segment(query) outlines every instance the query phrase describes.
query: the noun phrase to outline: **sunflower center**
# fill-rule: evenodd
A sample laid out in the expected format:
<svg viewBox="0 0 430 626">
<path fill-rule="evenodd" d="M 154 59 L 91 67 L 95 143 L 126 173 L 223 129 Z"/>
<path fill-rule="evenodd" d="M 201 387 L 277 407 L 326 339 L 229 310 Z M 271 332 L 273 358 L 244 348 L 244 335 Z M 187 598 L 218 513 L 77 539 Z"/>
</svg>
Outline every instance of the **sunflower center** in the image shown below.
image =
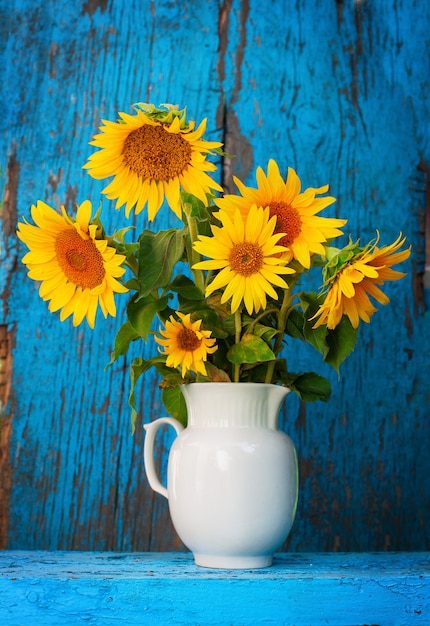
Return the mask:
<svg viewBox="0 0 430 626">
<path fill-rule="evenodd" d="M 302 221 L 299 213 L 295 208 L 281 202 L 272 202 L 270 205 L 270 218 L 274 215 L 277 217 L 277 223 L 275 229 L 275 233 L 279 233 L 281 232 L 285 233 L 284 237 L 279 241 L 279 245 L 290 247 L 301 232 L 302 228 Z"/>
<path fill-rule="evenodd" d="M 68 280 L 83 289 L 92 289 L 101 284 L 105 276 L 105 272 L 102 255 L 94 243 L 91 239 L 85 240 L 79 235 L 77 231 L 72 229 L 60 232 L 57 236 L 55 242 L 55 249 L 58 262 L 64 274 Z"/>
<path fill-rule="evenodd" d="M 191 329 L 184 327 L 178 332 L 177 339 L 178 346 L 181 350 L 188 351 L 193 351 L 200 347 L 202 340 L 198 338 L 195 332 Z"/>
<path fill-rule="evenodd" d="M 263 261 L 264 259 L 261 247 L 256 243 L 244 241 L 246 242 L 241 242 L 235 245 L 232 249 L 229 256 L 229 262 L 231 269 L 244 276 L 249 276 L 258 272 L 263 265 Z"/>
<path fill-rule="evenodd" d="M 135 174 L 144 179 L 159 181 L 167 181 L 176 177 L 183 173 L 191 161 L 192 150 L 190 144 L 180 134 L 170 133 L 161 126 L 153 126 L 147 124 L 131 132 L 125 140 L 123 148 L 123 159 L 125 163 Z"/>
</svg>

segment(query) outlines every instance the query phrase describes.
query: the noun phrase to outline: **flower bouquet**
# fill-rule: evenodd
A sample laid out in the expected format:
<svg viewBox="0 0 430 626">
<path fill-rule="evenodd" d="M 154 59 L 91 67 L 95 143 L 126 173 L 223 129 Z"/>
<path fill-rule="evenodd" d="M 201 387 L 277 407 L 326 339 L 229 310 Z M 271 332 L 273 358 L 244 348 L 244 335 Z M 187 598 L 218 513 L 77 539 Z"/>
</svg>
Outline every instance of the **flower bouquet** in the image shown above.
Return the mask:
<svg viewBox="0 0 430 626">
<path fill-rule="evenodd" d="M 218 167 L 209 159 L 231 158 L 222 151 L 222 143 L 204 139 L 206 119 L 198 127 L 186 117 L 186 110 L 170 105 L 155 106 L 141 103 L 133 106 L 133 114 L 120 113 L 117 121 L 104 121 L 90 144 L 97 149 L 83 166 L 94 179 L 112 178 L 102 193 L 129 217 L 132 210 L 137 217 L 146 207 L 148 220 L 142 219 L 142 229 L 133 237 L 135 229 L 127 225 L 108 236 L 103 226 L 100 209 L 93 215 L 90 200 L 83 201 L 72 216 L 63 206 L 60 213 L 40 200 L 30 209 L 33 223 L 19 222 L 17 234 L 30 251 L 22 258 L 31 279 L 40 282 L 39 293 L 51 312 L 59 311 L 61 322 L 72 315 L 75 327 L 85 320 L 93 329 L 98 308 L 105 317 L 116 315 L 115 294 L 127 294 L 126 317 L 116 336 L 110 363 L 127 353 L 132 342 L 155 340 L 153 357 L 132 359 L 130 400 L 133 428 L 136 416 L 134 390 L 136 382 L 150 367 L 159 371 L 162 398 L 168 412 L 184 424 L 188 417 L 180 386 L 192 382 L 244 382 L 273 383 L 288 387 L 305 401 L 328 400 L 331 392 L 329 381 L 315 372 L 291 372 L 285 354 L 292 339 L 310 343 L 336 371 L 355 346 L 360 321 L 368 322 L 377 309 L 374 302 L 385 305 L 389 300 L 380 287 L 387 281 L 397 280 L 406 275 L 391 268 L 410 257 L 401 233 L 393 243 L 380 246 L 378 231 L 373 241 L 365 243 L 351 239 L 340 249 L 332 244 L 348 220 L 320 215 L 336 201 L 328 193 L 328 185 L 302 190 L 300 179 L 291 167 L 284 179 L 275 160 L 270 159 L 266 170 L 256 168 L 256 187 L 249 187 L 235 177 L 238 194 L 223 194 L 223 187 L 211 177 Z M 167 204 L 180 225 L 164 230 L 151 230 L 145 227 Z M 319 288 L 306 291 L 305 280 L 318 271 Z"/>
</svg>

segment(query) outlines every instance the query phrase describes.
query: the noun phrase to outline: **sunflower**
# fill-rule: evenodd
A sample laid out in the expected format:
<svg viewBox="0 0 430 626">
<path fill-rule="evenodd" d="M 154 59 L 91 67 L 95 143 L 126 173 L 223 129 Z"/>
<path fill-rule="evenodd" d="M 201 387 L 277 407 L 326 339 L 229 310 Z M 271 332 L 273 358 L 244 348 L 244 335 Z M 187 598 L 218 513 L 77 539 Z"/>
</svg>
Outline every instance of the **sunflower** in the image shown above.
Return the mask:
<svg viewBox="0 0 430 626">
<path fill-rule="evenodd" d="M 285 260 L 280 253 L 285 253 L 285 248 L 277 243 L 283 237 L 283 233 L 274 234 L 276 218 L 269 216 L 269 210 L 253 205 L 245 219 L 237 209 L 233 221 L 227 212 L 221 210 L 216 215 L 223 227 L 211 226 L 212 236 L 199 235 L 199 240 L 193 244 L 196 251 L 212 259 L 199 262 L 192 268 L 207 270 L 220 270 L 214 279 L 206 288 L 206 297 L 216 290 L 226 287 L 221 299 L 221 304 L 231 299 L 231 312 L 235 312 L 243 301 L 249 314 L 265 308 L 267 303 L 266 295 L 278 300 L 278 295 L 272 285 L 287 289 L 288 285 L 278 274 L 293 274 L 294 270 L 285 266 Z"/>
<path fill-rule="evenodd" d="M 202 320 L 191 321 L 191 316 L 176 312 L 177 316 L 181 319 L 176 320 L 172 314 L 165 324 L 165 329 L 159 331 L 162 338 L 155 336 L 155 341 L 162 346 L 163 350 L 159 349 L 162 353 L 167 355 L 166 366 L 174 368 L 181 367 L 183 378 L 188 370 L 206 375 L 205 361 L 207 360 L 207 355 L 214 353 L 217 349 L 216 340 L 210 337 L 211 331 L 201 329 Z"/>
<path fill-rule="evenodd" d="M 247 187 L 236 177 L 232 177 L 241 195 L 228 194 L 223 197 L 213 200 L 217 206 L 233 215 L 238 208 L 245 218 L 252 205 L 269 207 L 271 217 L 276 216 L 276 224 L 275 233 L 280 232 L 284 233 L 279 243 L 287 249 L 286 257 L 287 263 L 293 259 L 297 260 L 304 268 L 309 269 L 311 255 L 318 254 L 325 256 L 325 243 L 329 240 L 342 234 L 339 228 L 345 224 L 346 220 L 335 218 L 326 218 L 315 215 L 334 202 L 336 198 L 328 196 L 317 199 L 316 195 L 328 192 L 328 185 L 317 188 L 309 188 L 300 194 L 301 182 L 293 168 L 288 168 L 288 175 L 286 181 L 281 177 L 277 163 L 272 158 L 268 164 L 267 177 L 261 167 L 256 169 L 257 189 Z"/>
<path fill-rule="evenodd" d="M 406 239 L 401 235 L 390 245 L 381 248 L 377 247 L 378 240 L 368 248 L 357 248 L 356 254 L 351 255 L 345 263 L 341 263 L 334 273 L 328 280 L 329 288 L 324 302 L 313 319 L 319 318 L 314 328 L 326 324 L 329 329 L 334 329 L 340 322 L 344 313 L 348 317 L 353 327 L 358 328 L 360 319 L 368 323 L 371 317 L 377 310 L 368 296 L 370 296 L 383 306 L 390 301 L 377 285 L 382 285 L 386 281 L 399 280 L 407 274 L 390 269 L 395 265 L 407 259 L 410 255 L 410 248 L 399 252 Z"/>
<path fill-rule="evenodd" d="M 26 222 L 18 224 L 17 236 L 25 243 L 29 250 L 22 260 L 29 270 L 28 274 L 30 278 L 41 282 L 39 294 L 43 300 L 48 300 L 50 312 L 61 309 L 60 316 L 61 322 L 73 314 L 73 325 L 78 326 L 85 316 L 90 327 L 94 328 L 96 312 L 99 304 L 105 318 L 109 314 L 115 317 L 116 309 L 113 294 L 128 292 L 126 288 L 116 280 L 124 274 L 125 270 L 121 265 L 126 258 L 109 245 L 105 239 L 95 239 L 97 226 L 90 224 L 91 214 L 91 202 L 85 201 L 78 207 L 75 221 L 68 216 L 63 207 L 61 215 L 42 201 L 38 201 L 36 206 L 32 205 L 31 214 L 36 226 Z"/>
<path fill-rule="evenodd" d="M 142 104 L 134 106 L 136 115 L 121 113 L 117 122 L 103 120 L 104 125 L 100 126 L 101 133 L 96 135 L 89 144 L 101 149 L 89 157 L 88 162 L 83 166 L 94 179 L 102 179 L 113 176 L 113 180 L 102 191 L 108 199 L 116 199 L 116 209 L 124 205 L 127 218 L 134 206 L 136 215 L 142 211 L 146 203 L 148 207 L 148 220 L 153 220 L 165 198 L 173 212 L 181 219 L 180 188 L 196 196 L 207 206 L 207 194 L 212 194 L 211 190 L 223 190 L 206 172 L 216 171 L 216 166 L 206 160 L 206 154 L 223 145 L 219 142 L 211 142 L 201 139 L 206 129 L 206 118 L 195 131 L 193 121 L 185 122 L 185 114 L 168 104 L 166 111 Z"/>
</svg>

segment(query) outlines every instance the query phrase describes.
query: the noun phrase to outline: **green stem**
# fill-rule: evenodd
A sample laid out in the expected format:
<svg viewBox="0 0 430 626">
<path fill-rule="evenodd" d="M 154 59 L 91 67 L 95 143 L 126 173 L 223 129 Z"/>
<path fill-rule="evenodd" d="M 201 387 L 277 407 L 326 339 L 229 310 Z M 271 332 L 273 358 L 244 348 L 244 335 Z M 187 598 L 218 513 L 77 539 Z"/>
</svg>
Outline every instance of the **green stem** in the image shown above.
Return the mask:
<svg viewBox="0 0 430 626">
<path fill-rule="evenodd" d="M 196 219 L 191 214 L 191 204 L 184 202 L 182 206 L 184 214 L 185 214 L 189 231 L 190 239 L 190 248 L 188 252 L 189 260 L 189 264 L 194 276 L 195 284 L 204 295 L 205 289 L 204 271 L 200 270 L 192 269 L 192 266 L 201 260 L 199 253 L 195 251 L 193 244 L 198 238 L 198 232 Z"/>
<path fill-rule="evenodd" d="M 280 309 L 278 315 L 277 330 L 279 331 L 276 337 L 275 344 L 273 350 L 276 358 L 282 347 L 284 334 L 294 294 L 291 293 L 291 289 L 285 289 L 284 294 L 283 301 Z M 271 384 L 276 362 L 276 359 L 269 362 L 267 368 L 265 382 Z"/>
<path fill-rule="evenodd" d="M 278 308 L 271 308 L 273 309 L 268 309 L 264 311 L 260 314 L 254 319 L 252 321 L 249 325 L 247 329 L 247 332 L 251 334 L 256 324 L 262 319 L 268 315 L 272 314 L 273 313 L 278 313 Z"/>
<path fill-rule="evenodd" d="M 242 325 L 241 310 L 237 309 L 235 313 L 235 342 L 237 345 L 240 341 L 241 337 Z M 240 378 L 240 364 L 233 364 L 233 382 L 239 382 Z"/>
<path fill-rule="evenodd" d="M 124 264 L 129 267 L 137 279 L 138 276 L 139 270 L 139 265 L 137 260 L 134 256 L 134 255 L 127 258 Z"/>
</svg>

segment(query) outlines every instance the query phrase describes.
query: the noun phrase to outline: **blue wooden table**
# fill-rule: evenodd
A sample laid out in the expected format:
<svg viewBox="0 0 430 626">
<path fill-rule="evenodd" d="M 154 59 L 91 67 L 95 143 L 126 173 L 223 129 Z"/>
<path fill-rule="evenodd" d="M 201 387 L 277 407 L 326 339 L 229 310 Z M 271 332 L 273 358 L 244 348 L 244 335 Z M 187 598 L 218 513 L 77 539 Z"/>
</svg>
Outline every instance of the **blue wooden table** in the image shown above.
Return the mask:
<svg viewBox="0 0 430 626">
<path fill-rule="evenodd" d="M 0 551 L 0 624 L 23 626 L 34 623 L 44 626 L 56 625 L 95 624 L 106 626 L 124 624 L 164 624 L 221 625 L 270 624 L 294 626 L 362 626 L 366 625 L 397 626 L 408 624 L 430 625 L 430 553 L 296 553 L 276 555 L 273 567 L 252 571 L 206 569 L 195 566 L 191 554 L 177 553 L 55 552 L 25 551 Z"/>
</svg>

